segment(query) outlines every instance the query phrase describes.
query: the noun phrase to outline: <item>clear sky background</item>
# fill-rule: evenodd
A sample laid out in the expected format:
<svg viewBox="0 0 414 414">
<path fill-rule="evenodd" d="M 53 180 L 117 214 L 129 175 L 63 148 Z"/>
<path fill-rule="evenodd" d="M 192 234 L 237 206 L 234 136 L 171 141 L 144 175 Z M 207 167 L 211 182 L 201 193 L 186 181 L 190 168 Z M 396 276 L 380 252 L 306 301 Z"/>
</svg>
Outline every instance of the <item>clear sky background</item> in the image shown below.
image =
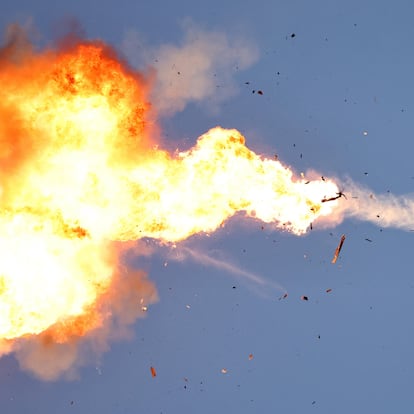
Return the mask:
<svg viewBox="0 0 414 414">
<path fill-rule="evenodd" d="M 316 229 L 302 237 L 275 231 L 268 226 L 234 220 L 211 237 L 196 237 L 185 244 L 284 287 L 289 297 L 278 300 L 284 291 L 270 287 L 259 289 L 252 283 L 223 270 L 191 261 L 177 262 L 168 258 L 165 250 L 138 262 L 156 284 L 160 299 L 133 328 L 133 339 L 116 343 L 99 359 L 82 368 L 76 381 L 43 382 L 20 370 L 12 355 L 0 359 L 0 413 L 200 413 L 312 413 L 400 413 L 413 412 L 413 295 L 412 248 L 414 233 L 378 227 L 350 219 L 331 229 Z M 262 154 L 278 154 L 280 160 L 300 172 L 312 168 L 324 175 L 342 178 L 347 176 L 379 193 L 407 194 L 414 191 L 413 91 L 414 60 L 412 51 L 414 6 L 408 1 L 206 1 L 73 1 L 69 2 L 16 0 L 1 5 L 0 26 L 4 30 L 9 23 L 31 20 L 41 36 L 36 42 L 43 45 L 52 40 L 63 17 L 74 16 L 83 27 L 87 38 L 99 38 L 125 52 L 125 40 L 133 31 L 151 51 L 161 44 L 180 44 L 183 37 L 182 21 L 189 18 L 207 32 L 221 32 L 230 38 L 243 39 L 256 47 L 259 57 L 247 70 L 229 69 L 238 93 L 219 103 L 211 97 L 202 103 L 190 104 L 181 112 L 159 119 L 167 147 L 188 149 L 200 135 L 215 125 L 239 129 L 245 136 L 249 147 Z M 348 236 L 336 266 L 330 261 L 342 233 Z M 155 366 L 158 375 L 152 379 L 149 366 Z M 260 89 L 264 95 L 251 92 Z"/>
</svg>

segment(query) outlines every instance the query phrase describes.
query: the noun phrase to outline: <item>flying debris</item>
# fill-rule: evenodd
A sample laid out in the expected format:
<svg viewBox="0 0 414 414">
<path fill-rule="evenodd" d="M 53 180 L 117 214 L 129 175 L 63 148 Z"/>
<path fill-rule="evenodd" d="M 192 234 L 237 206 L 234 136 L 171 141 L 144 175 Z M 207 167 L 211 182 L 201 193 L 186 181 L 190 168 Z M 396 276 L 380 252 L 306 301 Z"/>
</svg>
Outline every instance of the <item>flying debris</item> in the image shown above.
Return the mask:
<svg viewBox="0 0 414 414">
<path fill-rule="evenodd" d="M 331 262 L 333 264 L 335 264 L 339 255 L 346 237 L 344 236 L 346 235 L 342 235 L 339 243 L 335 251 L 334 256 Z"/>
<path fill-rule="evenodd" d="M 151 365 L 150 369 L 152 377 L 156 377 L 157 375 L 156 369 L 152 366 Z"/>
<path fill-rule="evenodd" d="M 301 300 L 306 301 L 308 301 L 308 297 L 304 295 L 302 297 L 301 295 Z"/>
<path fill-rule="evenodd" d="M 340 198 L 341 197 L 345 197 L 343 198 L 347 199 L 346 195 L 342 192 L 340 191 L 336 193 L 337 195 L 333 197 L 327 198 L 323 198 L 321 201 L 322 203 L 336 200 Z"/>
</svg>

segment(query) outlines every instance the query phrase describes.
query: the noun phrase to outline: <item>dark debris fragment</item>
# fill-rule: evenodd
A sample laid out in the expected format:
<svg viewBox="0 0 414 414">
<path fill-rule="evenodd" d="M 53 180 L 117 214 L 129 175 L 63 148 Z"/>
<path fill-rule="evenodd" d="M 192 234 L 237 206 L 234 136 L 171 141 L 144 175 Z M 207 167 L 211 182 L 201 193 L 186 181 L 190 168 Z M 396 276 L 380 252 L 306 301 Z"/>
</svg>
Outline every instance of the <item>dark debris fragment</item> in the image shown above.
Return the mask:
<svg viewBox="0 0 414 414">
<path fill-rule="evenodd" d="M 335 251 L 334 256 L 331 262 L 333 264 L 335 264 L 339 255 L 346 237 L 345 235 L 342 235 L 339 243 Z"/>
</svg>

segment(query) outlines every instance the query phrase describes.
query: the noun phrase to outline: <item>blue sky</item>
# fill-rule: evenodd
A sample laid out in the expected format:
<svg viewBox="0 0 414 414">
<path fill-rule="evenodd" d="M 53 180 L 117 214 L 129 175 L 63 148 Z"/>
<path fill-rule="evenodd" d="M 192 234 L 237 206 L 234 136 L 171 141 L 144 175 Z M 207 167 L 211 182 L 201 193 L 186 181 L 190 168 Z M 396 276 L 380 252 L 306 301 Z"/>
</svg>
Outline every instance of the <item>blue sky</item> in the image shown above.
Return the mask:
<svg viewBox="0 0 414 414">
<path fill-rule="evenodd" d="M 169 259 L 165 250 L 137 263 L 157 286 L 160 301 L 150 307 L 146 318 L 135 323 L 133 339 L 113 344 L 97 364 L 94 360 L 80 371 L 76 381 L 43 382 L 20 370 L 12 355 L 0 359 L 0 405 L 6 413 L 118 413 L 307 412 L 332 413 L 369 412 L 409 412 L 412 406 L 413 361 L 412 354 L 414 338 L 411 323 L 413 286 L 411 256 L 412 232 L 377 227 L 360 221 L 346 220 L 334 229 L 316 229 L 302 237 L 274 231 L 269 227 L 235 220 L 209 238 L 196 237 L 185 244 L 228 261 L 287 289 L 288 298 L 277 300 L 283 292 L 273 288 L 258 291 L 254 285 L 217 268 L 190 261 L 179 262 Z M 326 176 L 349 177 L 379 193 L 408 194 L 414 190 L 412 101 L 411 90 L 414 61 L 411 50 L 414 28 L 411 19 L 413 7 L 409 1 L 385 2 L 361 1 L 267 1 L 221 2 L 161 1 L 121 2 L 73 1 L 66 5 L 53 1 L 16 1 L 3 4 L 0 25 L 3 30 L 10 22 L 31 20 L 39 33 L 38 44 L 46 44 L 52 39 L 62 18 L 73 15 L 82 25 L 88 38 L 99 38 L 122 50 L 126 34 L 134 30 L 151 51 L 164 44 L 179 44 L 183 37 L 182 21 L 189 18 L 205 32 L 221 32 L 233 39 L 243 39 L 258 49 L 258 60 L 244 71 L 229 68 L 237 93 L 220 102 L 209 100 L 188 105 L 183 111 L 160 119 L 166 146 L 190 147 L 197 137 L 215 125 L 239 129 L 246 137 L 247 145 L 259 153 L 274 155 L 298 172 L 313 168 Z M 329 263 L 342 233 L 348 236 L 336 266 Z M 150 366 L 157 368 L 157 377 L 151 378 Z M 264 95 L 252 94 L 252 90 L 262 89 Z"/>
</svg>

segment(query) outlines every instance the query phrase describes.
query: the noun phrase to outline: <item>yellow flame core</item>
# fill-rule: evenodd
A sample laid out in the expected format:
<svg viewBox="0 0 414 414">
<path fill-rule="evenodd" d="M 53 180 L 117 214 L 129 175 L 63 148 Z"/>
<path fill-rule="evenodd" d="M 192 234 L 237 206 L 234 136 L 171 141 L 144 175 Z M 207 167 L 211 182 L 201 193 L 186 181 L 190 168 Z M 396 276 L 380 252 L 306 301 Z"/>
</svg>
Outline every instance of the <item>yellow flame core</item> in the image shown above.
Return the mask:
<svg viewBox="0 0 414 414">
<path fill-rule="evenodd" d="M 289 230 L 297 234 L 302 234 L 317 217 L 330 214 L 335 203 L 321 203 L 327 194 L 335 194 L 338 190 L 334 182 L 317 180 L 309 182 L 303 179 L 293 182 L 292 172 L 277 161 L 259 157 L 244 145 L 244 137 L 236 130 L 229 130 L 216 127 L 200 137 L 195 147 L 189 151 L 180 153 L 176 158 L 171 158 L 165 153 L 158 153 L 155 158 L 134 168 L 129 175 L 133 201 L 130 205 L 131 209 L 128 215 L 136 225 L 132 226 L 121 217 L 122 227 L 114 237 L 124 239 L 134 239 L 145 236 L 171 241 L 178 241 L 198 232 L 211 232 L 218 228 L 224 221 L 239 211 L 244 211 L 247 215 Z"/>
<path fill-rule="evenodd" d="M 182 240 L 197 232 L 212 232 L 238 211 L 298 234 L 304 233 L 312 221 L 321 216 L 330 214 L 337 202 L 321 203 L 324 197 L 334 195 L 338 190 L 333 181 L 317 181 L 294 180 L 290 170 L 277 161 L 260 157 L 245 147 L 243 136 L 237 131 L 215 128 L 202 135 L 193 149 L 173 155 L 156 148 L 147 119 L 146 88 L 136 75 L 128 72 L 99 45 L 88 44 L 58 55 L 50 52 L 32 58 L 24 66 L 5 65 L 0 68 L 0 168 L 1 201 L 0 208 L 0 338 L 10 339 L 29 334 L 39 334 L 54 325 L 88 313 L 101 294 L 108 289 L 116 264 L 110 249 L 110 241 L 124 241 L 150 237 L 172 242 Z M 99 325 L 99 318 L 89 323 L 91 329 Z"/>
</svg>

